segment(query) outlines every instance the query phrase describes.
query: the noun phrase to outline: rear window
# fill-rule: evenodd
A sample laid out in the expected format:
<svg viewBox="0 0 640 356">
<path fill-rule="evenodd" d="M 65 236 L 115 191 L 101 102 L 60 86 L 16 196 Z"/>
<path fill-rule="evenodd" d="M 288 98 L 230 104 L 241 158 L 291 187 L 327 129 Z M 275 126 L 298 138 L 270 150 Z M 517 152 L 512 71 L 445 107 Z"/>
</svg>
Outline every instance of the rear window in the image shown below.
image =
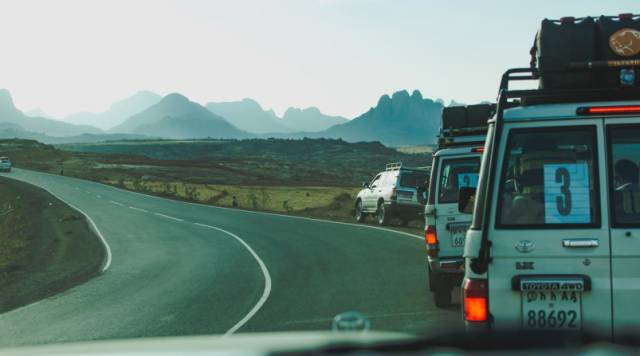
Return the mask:
<svg viewBox="0 0 640 356">
<path fill-rule="evenodd" d="M 400 186 L 405 187 L 415 188 L 421 186 L 427 186 L 429 177 L 428 174 L 420 172 L 402 172 L 400 180 Z"/>
<path fill-rule="evenodd" d="M 596 165 L 595 126 L 582 126 L 581 127 L 528 130 L 510 130 L 507 148 L 500 181 L 499 202 L 497 225 L 501 227 L 523 228 L 530 227 L 543 228 L 572 227 L 599 227 L 598 179 Z"/>
<path fill-rule="evenodd" d="M 613 226 L 632 226 L 636 227 L 640 225 L 640 191 L 639 178 L 640 136 L 640 126 L 637 125 L 633 126 L 609 126 L 608 130 L 609 156 L 609 173 L 612 184 L 611 189 L 613 221 Z"/>
<path fill-rule="evenodd" d="M 465 187 L 476 187 L 478 182 L 478 175 L 480 164 L 480 157 L 473 157 L 471 158 L 441 160 L 441 170 L 438 195 L 438 199 L 439 203 L 454 203 L 458 201 L 458 193 L 460 188 Z"/>
</svg>

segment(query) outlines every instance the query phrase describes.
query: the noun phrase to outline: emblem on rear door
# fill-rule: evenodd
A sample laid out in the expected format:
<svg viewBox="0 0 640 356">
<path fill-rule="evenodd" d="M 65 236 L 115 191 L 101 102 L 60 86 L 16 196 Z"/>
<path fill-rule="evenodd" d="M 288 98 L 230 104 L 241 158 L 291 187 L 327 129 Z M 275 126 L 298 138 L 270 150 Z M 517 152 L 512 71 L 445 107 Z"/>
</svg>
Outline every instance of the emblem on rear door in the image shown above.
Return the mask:
<svg viewBox="0 0 640 356">
<path fill-rule="evenodd" d="M 535 249 L 535 245 L 532 241 L 526 240 L 521 240 L 515 245 L 515 249 L 519 252 L 523 253 L 527 253 L 532 251 Z"/>
</svg>

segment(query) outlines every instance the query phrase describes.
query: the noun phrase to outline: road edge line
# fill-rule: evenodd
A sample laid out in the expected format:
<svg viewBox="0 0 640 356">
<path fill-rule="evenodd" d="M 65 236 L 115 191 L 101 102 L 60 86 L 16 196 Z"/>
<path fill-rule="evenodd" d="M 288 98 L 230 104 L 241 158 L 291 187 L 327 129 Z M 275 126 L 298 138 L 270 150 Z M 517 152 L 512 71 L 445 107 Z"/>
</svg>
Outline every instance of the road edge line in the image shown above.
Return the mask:
<svg viewBox="0 0 640 356">
<path fill-rule="evenodd" d="M 86 218 L 89 224 L 90 229 L 97 235 L 103 246 L 106 252 L 106 260 L 102 267 L 100 272 L 103 273 L 109 268 L 112 262 L 112 256 L 111 249 L 109 245 L 99 229 L 91 217 L 86 213 L 82 210 L 70 203 L 60 197 L 48 189 L 36 183 L 26 181 L 6 175 L 3 175 L 3 177 L 7 177 L 16 180 L 29 184 L 33 185 L 42 189 L 46 191 L 57 199 L 61 201 L 80 213 Z"/>
<path fill-rule="evenodd" d="M 258 301 L 254 306 L 244 317 L 228 330 L 224 334 L 224 338 L 231 335 L 243 326 L 259 311 L 266 302 L 270 294 L 272 287 L 272 283 L 270 274 L 265 264 L 256 252 L 240 237 L 224 229 L 209 225 L 198 223 L 196 221 L 195 225 L 216 230 L 217 231 L 222 232 L 232 237 L 242 244 L 256 260 L 264 276 L 265 284 L 262 295 Z"/>
</svg>

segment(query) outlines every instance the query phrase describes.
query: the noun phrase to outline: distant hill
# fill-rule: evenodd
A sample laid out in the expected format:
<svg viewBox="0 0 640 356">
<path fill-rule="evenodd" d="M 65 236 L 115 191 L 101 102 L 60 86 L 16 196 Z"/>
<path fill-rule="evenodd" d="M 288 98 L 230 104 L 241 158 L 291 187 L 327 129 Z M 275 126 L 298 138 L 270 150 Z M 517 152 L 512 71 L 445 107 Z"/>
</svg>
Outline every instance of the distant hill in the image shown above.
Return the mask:
<svg viewBox="0 0 640 356">
<path fill-rule="evenodd" d="M 365 141 L 379 141 L 387 145 L 397 146 L 402 145 L 412 145 L 431 144 L 435 142 L 441 125 L 441 113 L 444 105 L 432 100 L 423 98 L 420 92 L 416 90 L 410 95 L 404 90 L 394 93 L 391 97 L 384 95 L 380 98 L 376 106 L 360 116 L 346 123 L 334 126 L 317 134 L 320 136 L 343 139 L 350 142 Z"/>
<path fill-rule="evenodd" d="M 162 97 L 150 91 L 140 91 L 135 94 L 122 100 L 113 103 L 107 111 L 101 113 L 83 112 L 73 114 L 64 118 L 64 121 L 77 124 L 87 124 L 107 130 L 122 123 L 130 117 L 141 112 L 151 106 L 159 102 Z"/>
<path fill-rule="evenodd" d="M 25 115 L 28 116 L 33 117 L 52 118 L 51 115 L 48 114 L 39 108 L 35 108 L 24 112 Z"/>
<path fill-rule="evenodd" d="M 312 132 L 323 131 L 335 125 L 347 123 L 349 120 L 343 117 L 337 116 L 330 116 L 322 114 L 318 108 L 314 107 L 310 107 L 305 109 L 289 108 L 285 113 L 282 119 L 282 123 L 292 131 L 301 131 Z"/>
<path fill-rule="evenodd" d="M 292 130 L 284 125 L 272 110 L 264 110 L 254 99 L 246 98 L 240 101 L 226 102 L 209 102 L 205 107 L 212 112 L 224 118 L 239 129 L 254 133 L 288 132 Z"/>
<path fill-rule="evenodd" d="M 129 133 L 170 138 L 243 138 L 251 136 L 247 132 L 241 131 L 221 117 L 211 112 L 202 106 L 177 93 L 173 93 L 162 98 L 158 103 L 131 117 L 121 124 L 115 127 L 110 131 L 121 133 Z"/>
<path fill-rule="evenodd" d="M 0 89 L 0 123 L 7 123 L 17 125 L 20 129 L 31 132 L 45 134 L 49 136 L 56 136 L 60 137 L 80 135 L 85 133 L 98 134 L 103 133 L 100 129 L 87 125 L 75 125 L 52 119 L 40 117 L 31 117 L 26 115 L 15 107 L 11 96 L 8 90 L 4 89 Z"/>
</svg>

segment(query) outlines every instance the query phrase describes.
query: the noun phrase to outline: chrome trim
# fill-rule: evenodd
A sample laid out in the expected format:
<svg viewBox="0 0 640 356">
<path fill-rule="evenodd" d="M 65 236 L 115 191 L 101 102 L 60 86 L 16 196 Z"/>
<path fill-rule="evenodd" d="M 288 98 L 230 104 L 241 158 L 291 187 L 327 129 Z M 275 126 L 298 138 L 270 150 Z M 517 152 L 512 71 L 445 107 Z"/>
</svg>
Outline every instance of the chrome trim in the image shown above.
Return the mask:
<svg viewBox="0 0 640 356">
<path fill-rule="evenodd" d="M 592 239 L 586 238 L 588 239 L 563 239 L 562 244 L 563 247 L 568 248 L 591 248 L 598 247 L 599 245 L 599 240 L 597 239 Z"/>
</svg>

